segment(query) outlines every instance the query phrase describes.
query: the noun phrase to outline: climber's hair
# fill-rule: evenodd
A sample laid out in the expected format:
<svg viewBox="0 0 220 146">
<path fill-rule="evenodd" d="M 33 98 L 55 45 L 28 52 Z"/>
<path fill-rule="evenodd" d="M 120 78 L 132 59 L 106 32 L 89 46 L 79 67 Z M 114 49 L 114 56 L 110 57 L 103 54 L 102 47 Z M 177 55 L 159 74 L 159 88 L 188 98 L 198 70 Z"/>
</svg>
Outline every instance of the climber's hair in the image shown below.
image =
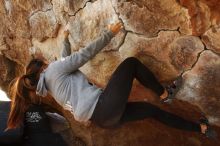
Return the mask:
<svg viewBox="0 0 220 146">
<path fill-rule="evenodd" d="M 24 114 L 25 112 L 32 103 L 36 104 L 40 104 L 40 97 L 36 95 L 36 89 L 37 85 L 40 75 L 44 68 L 47 64 L 44 60 L 40 59 L 32 59 L 28 65 L 27 66 L 25 72 L 25 74 L 20 77 L 17 78 L 12 81 L 9 87 L 9 96 L 10 96 L 12 100 L 11 102 L 11 106 L 7 124 L 7 128 L 6 130 L 17 128 L 22 124 L 24 118 Z"/>
</svg>

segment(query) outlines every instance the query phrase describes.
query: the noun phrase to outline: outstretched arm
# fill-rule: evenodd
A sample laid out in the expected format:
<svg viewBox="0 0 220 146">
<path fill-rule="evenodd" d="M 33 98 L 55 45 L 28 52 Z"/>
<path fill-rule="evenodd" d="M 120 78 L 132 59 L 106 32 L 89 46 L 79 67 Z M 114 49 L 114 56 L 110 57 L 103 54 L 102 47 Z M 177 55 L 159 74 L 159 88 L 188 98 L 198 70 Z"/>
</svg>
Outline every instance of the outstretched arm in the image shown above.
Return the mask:
<svg viewBox="0 0 220 146">
<path fill-rule="evenodd" d="M 62 72 L 72 72 L 76 70 L 86 63 L 88 61 L 91 59 L 101 50 L 109 43 L 113 36 L 117 34 L 120 30 L 122 26 L 120 22 L 116 24 L 109 27 L 109 30 L 106 31 L 98 38 L 89 45 L 86 47 L 81 49 L 77 52 L 75 52 L 69 56 L 65 57 L 60 63 L 62 65 L 59 65 L 62 70 Z M 62 53 L 65 55 L 69 53 L 69 50 L 66 50 L 69 48 L 70 50 L 70 46 L 69 42 L 68 44 L 63 43 L 66 45 L 67 45 L 65 51 Z"/>
</svg>

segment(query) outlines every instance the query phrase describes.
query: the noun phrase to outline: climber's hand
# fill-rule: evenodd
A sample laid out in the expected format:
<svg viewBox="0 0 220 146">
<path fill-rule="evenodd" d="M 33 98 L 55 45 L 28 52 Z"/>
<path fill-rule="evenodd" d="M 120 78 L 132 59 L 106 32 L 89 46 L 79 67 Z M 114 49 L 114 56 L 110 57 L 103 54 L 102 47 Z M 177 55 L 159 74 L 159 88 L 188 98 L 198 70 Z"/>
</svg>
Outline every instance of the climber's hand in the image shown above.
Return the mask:
<svg viewBox="0 0 220 146">
<path fill-rule="evenodd" d="M 117 22 L 119 23 L 109 25 L 108 27 L 109 31 L 110 29 L 115 36 L 123 27 L 121 22 Z"/>
<path fill-rule="evenodd" d="M 69 34 L 69 30 L 65 30 L 64 33 L 64 38 L 68 38 Z"/>
</svg>

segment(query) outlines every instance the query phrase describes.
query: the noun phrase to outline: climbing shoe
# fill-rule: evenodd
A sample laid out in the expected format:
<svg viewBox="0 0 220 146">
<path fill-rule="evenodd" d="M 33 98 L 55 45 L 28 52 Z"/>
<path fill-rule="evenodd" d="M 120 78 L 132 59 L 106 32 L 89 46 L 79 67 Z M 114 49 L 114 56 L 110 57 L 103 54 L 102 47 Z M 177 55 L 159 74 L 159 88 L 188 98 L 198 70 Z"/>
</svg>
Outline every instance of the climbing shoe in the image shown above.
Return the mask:
<svg viewBox="0 0 220 146">
<path fill-rule="evenodd" d="M 181 75 L 177 77 L 170 85 L 166 86 L 165 87 L 166 91 L 167 89 L 168 94 L 169 95 L 165 98 L 161 100 L 161 102 L 166 103 L 171 103 L 172 101 L 175 97 L 181 87 L 183 80 Z"/>
</svg>

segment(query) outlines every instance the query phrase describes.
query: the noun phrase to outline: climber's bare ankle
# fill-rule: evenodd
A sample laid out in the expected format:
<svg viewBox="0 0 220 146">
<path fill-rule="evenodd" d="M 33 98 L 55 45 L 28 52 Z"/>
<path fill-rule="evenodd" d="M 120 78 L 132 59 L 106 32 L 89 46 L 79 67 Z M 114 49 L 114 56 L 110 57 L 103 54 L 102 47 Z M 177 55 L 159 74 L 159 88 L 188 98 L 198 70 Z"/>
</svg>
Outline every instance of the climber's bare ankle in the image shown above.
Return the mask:
<svg viewBox="0 0 220 146">
<path fill-rule="evenodd" d="M 206 131 L 208 127 L 206 127 L 208 126 L 204 124 L 200 124 L 201 132 L 201 133 L 205 134 Z"/>
</svg>

